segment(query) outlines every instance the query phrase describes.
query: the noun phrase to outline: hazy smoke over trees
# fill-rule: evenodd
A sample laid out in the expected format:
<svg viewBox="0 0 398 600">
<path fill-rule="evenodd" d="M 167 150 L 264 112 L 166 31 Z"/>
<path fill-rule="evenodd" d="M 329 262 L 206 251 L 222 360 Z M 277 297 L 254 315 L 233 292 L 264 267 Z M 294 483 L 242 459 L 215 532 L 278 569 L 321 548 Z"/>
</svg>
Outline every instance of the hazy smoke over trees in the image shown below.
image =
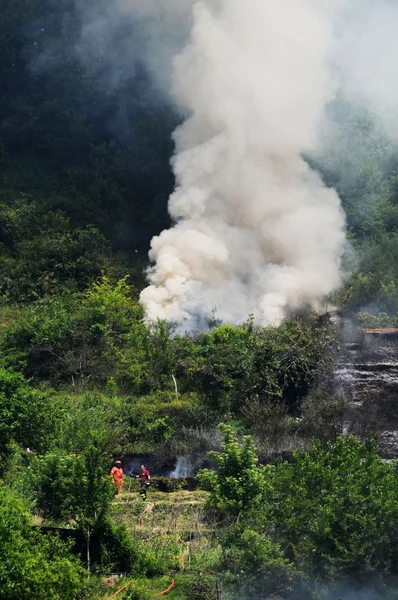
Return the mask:
<svg viewBox="0 0 398 600">
<path fill-rule="evenodd" d="M 214 6 L 199 2 L 194 7 L 194 22 L 189 43 L 174 61 L 173 96 L 188 118 L 175 134 L 176 150 L 174 165 L 177 187 L 169 202 L 169 211 L 176 225 L 153 240 L 150 258 L 156 263 L 150 273 L 151 285 L 140 295 L 149 320 L 171 318 L 179 321 L 216 307 L 218 315 L 227 322 L 241 322 L 250 312 L 263 324 L 279 321 L 288 309 L 316 303 L 336 288 L 340 281 L 340 262 L 344 241 L 344 219 L 336 192 L 325 188 L 316 174 L 309 169 L 301 155 L 316 148 L 317 129 L 326 104 L 333 98 L 335 87 L 326 62 L 332 38 L 329 4 L 321 5 L 312 1 L 275 3 L 262 0 L 225 0 Z"/>
<path fill-rule="evenodd" d="M 394 73 L 397 51 L 395 31 L 398 9 L 390 0 L 379 1 L 289 0 L 280 4 L 269 0 L 167 0 L 117 0 L 106 2 L 89 0 L 81 5 L 82 31 L 79 53 L 97 67 L 113 88 L 140 60 L 159 88 L 171 96 L 184 121 L 174 134 L 176 148 L 173 165 L 177 186 L 168 203 L 174 226 L 153 239 L 150 257 L 154 264 L 149 273 L 150 286 L 140 295 L 149 321 L 167 317 L 192 325 L 215 308 L 219 317 L 228 322 L 239 322 L 252 312 L 261 324 L 278 321 L 290 310 L 306 305 L 315 306 L 341 285 L 341 259 L 344 248 L 344 216 L 337 194 L 324 186 L 318 174 L 311 170 L 302 156 L 319 156 L 324 163 L 332 146 L 336 152 L 350 133 L 342 130 L 336 138 L 336 124 L 328 128 L 324 109 L 337 97 L 373 115 L 384 126 L 388 136 L 395 138 L 395 102 L 398 79 Z M 344 170 L 344 164 L 334 164 L 332 168 Z M 351 148 L 360 155 L 362 148 Z"/>
</svg>

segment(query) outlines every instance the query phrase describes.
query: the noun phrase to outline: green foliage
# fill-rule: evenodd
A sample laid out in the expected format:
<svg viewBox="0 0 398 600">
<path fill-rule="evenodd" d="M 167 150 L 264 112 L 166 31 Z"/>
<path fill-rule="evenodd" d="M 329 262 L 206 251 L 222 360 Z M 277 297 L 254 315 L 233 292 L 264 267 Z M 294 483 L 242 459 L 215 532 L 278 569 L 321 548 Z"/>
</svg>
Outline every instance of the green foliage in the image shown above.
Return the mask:
<svg viewBox="0 0 398 600">
<path fill-rule="evenodd" d="M 358 311 L 362 306 L 365 310 L 371 308 L 376 316 L 385 312 L 384 321 L 386 316 L 395 317 L 398 313 L 398 272 L 397 268 L 398 246 L 398 237 L 396 232 L 380 232 L 376 239 L 365 239 L 358 250 L 358 266 L 353 272 L 349 282 L 349 304 Z"/>
<path fill-rule="evenodd" d="M 295 576 L 293 567 L 289 560 L 285 558 L 281 549 L 273 540 L 256 531 L 251 529 L 246 525 L 235 525 L 229 528 L 227 532 L 220 536 L 224 561 L 223 566 L 227 571 L 227 580 L 228 574 L 232 574 L 232 581 L 239 582 L 239 587 L 244 590 L 247 594 L 265 597 L 272 593 L 284 594 L 289 592 Z"/>
<path fill-rule="evenodd" d="M 147 579 L 141 579 L 137 581 L 126 590 L 125 597 L 129 600 L 151 600 L 155 595 L 155 594 L 160 592 L 167 588 L 170 584 L 170 577 L 164 577 L 155 579 L 149 582 Z M 173 598 L 174 593 L 170 593 L 169 597 Z M 181 596 L 180 599 L 177 595 L 177 600 L 181 600 Z"/>
<path fill-rule="evenodd" d="M 142 452 L 148 447 L 172 440 L 184 427 L 193 427 L 206 424 L 208 418 L 196 394 L 184 394 L 176 398 L 175 392 L 159 392 L 150 395 L 137 398 L 127 398 L 124 409 L 128 426 L 129 440 L 132 445 L 140 447 Z"/>
<path fill-rule="evenodd" d="M 104 456 L 114 453 L 126 441 L 128 434 L 126 426 L 126 410 L 121 399 L 114 397 L 103 396 L 97 392 L 86 392 L 82 396 L 61 394 L 57 400 L 66 410 L 59 422 L 55 445 L 66 452 L 79 454 L 84 452 L 91 445 L 97 449 Z"/>
<path fill-rule="evenodd" d="M 397 467 L 383 463 L 374 445 L 359 443 L 353 436 L 346 439 L 341 437 L 324 448 L 315 444 L 311 454 L 297 450 L 293 456 L 293 463 L 280 463 L 270 478 L 271 485 L 266 489 L 264 500 L 269 509 L 264 515 L 267 521 L 271 519 L 275 528 L 275 533 L 288 555 L 295 559 L 299 565 L 315 575 L 326 575 L 333 576 L 344 573 L 363 574 L 373 571 L 384 572 L 396 572 L 398 529 L 395 525 L 398 516 Z"/>
<path fill-rule="evenodd" d="M 202 572 L 192 574 L 188 574 L 183 578 L 181 586 L 184 596 L 190 600 L 216 600 L 216 581 L 214 575 L 207 574 Z"/>
<path fill-rule="evenodd" d="M 333 349 L 336 342 L 335 329 L 328 316 L 305 320 L 299 319 L 283 322 L 279 327 L 257 328 L 249 321 L 245 327 L 219 326 L 209 333 L 200 334 L 196 339 L 180 338 L 176 340 L 178 355 L 176 369 L 177 375 L 190 390 L 194 389 L 204 398 L 211 409 L 223 414 L 229 411 L 239 415 L 247 404 L 255 402 L 283 401 L 294 407 L 320 373 L 324 376 L 331 372 L 333 365 Z"/>
<path fill-rule="evenodd" d="M 0 369 L 0 454 L 6 453 L 8 444 L 12 440 L 25 447 L 29 447 L 39 450 L 46 447 L 50 440 L 46 437 L 52 434 L 54 415 L 52 414 L 50 400 L 48 395 L 30 386 L 23 376 L 6 369 Z"/>
<path fill-rule="evenodd" d="M 356 313 L 355 317 L 355 321 L 359 323 L 363 327 L 370 328 L 397 327 L 398 323 L 398 318 L 383 312 L 380 312 L 376 315 L 364 311 Z"/>
<path fill-rule="evenodd" d="M 175 586 L 165 595 L 172 600 L 216 600 L 216 582 L 214 576 L 199 571 L 194 573 L 179 573 L 175 580 Z M 150 581 L 143 579 L 138 579 L 135 584 L 129 586 L 125 593 L 125 597 L 131 600 L 151 600 L 158 594 L 169 587 L 171 583 L 171 576 L 157 578 Z"/>
<path fill-rule="evenodd" d="M 229 528 L 227 532 L 221 536 L 221 542 L 224 552 L 224 560 L 227 568 L 236 574 L 245 573 L 249 576 L 255 578 L 270 568 L 277 567 L 285 567 L 290 563 L 284 558 L 280 547 L 257 532 L 246 527 L 237 525 Z"/>
<path fill-rule="evenodd" d="M 70 554 L 66 546 L 56 538 L 45 537 L 31 527 L 31 518 L 22 501 L 17 495 L 0 482 L 0 596 L 9 600 L 77 600 L 85 596 L 84 570 Z"/>
<path fill-rule="evenodd" d="M 0 282 L 0 296 L 4 302 L 21 302 L 33 300 L 46 294 L 53 295 L 61 289 L 84 289 L 91 280 L 99 276 L 105 264 L 104 256 L 107 246 L 105 239 L 94 227 L 72 229 L 68 220 L 59 212 L 44 211 L 39 209 L 36 203 L 23 198 L 11 206 L 0 204 Z"/>
<path fill-rule="evenodd" d="M 100 522 L 94 531 L 90 539 L 91 545 L 91 553 L 97 565 L 103 572 L 119 572 L 132 574 L 134 576 L 142 576 L 152 571 L 163 573 L 165 569 L 159 568 L 160 559 L 149 552 L 144 542 L 138 538 L 133 538 L 123 525 L 117 526 L 112 523 L 108 517 Z"/>
<path fill-rule="evenodd" d="M 66 337 L 73 328 L 73 315 L 76 308 L 76 298 L 67 294 L 53 298 L 47 298 L 32 305 L 22 310 L 18 319 L 12 320 L 4 325 L 0 342 L 2 353 L 2 362 L 6 365 L 22 371 L 29 376 L 35 373 L 36 377 L 50 376 L 56 369 L 59 358 L 55 351 L 56 344 L 58 340 Z"/>
<path fill-rule="evenodd" d="M 257 503 L 264 485 L 264 473 L 262 468 L 258 466 L 253 441 L 250 436 L 245 436 L 240 445 L 231 427 L 222 423 L 219 427 L 223 435 L 222 453 L 211 452 L 210 456 L 218 466 L 218 471 L 203 470 L 198 475 L 199 481 L 204 489 L 210 491 L 210 495 L 207 506 L 226 516 L 236 515 L 246 510 Z"/>
<path fill-rule="evenodd" d="M 385 134 L 384 127 L 372 116 L 338 99 L 329 109 L 330 122 L 335 124 L 333 143 L 325 145 L 327 152 L 310 163 L 320 171 L 327 185 L 335 187 L 341 199 L 347 218 L 347 231 L 352 250 L 347 252 L 345 269 L 348 275 L 338 301 L 344 307 L 348 306 L 351 311 L 370 310 L 376 317 L 381 311 L 393 318 L 398 314 L 398 296 L 397 291 L 398 275 L 396 258 L 398 247 L 396 230 L 398 222 L 396 195 L 398 176 L 397 147 Z"/>
<path fill-rule="evenodd" d="M 398 537 L 398 467 L 382 462 L 374 444 L 361 443 L 353 437 L 340 437 L 324 446 L 316 442 L 311 452 L 295 450 L 291 462 L 280 462 L 276 467 L 265 469 L 257 465 L 252 440 L 247 437 L 240 444 L 229 426 L 222 427 L 224 438 L 222 453 L 212 455 L 218 466 L 218 472 L 205 471 L 198 474 L 203 486 L 210 491 L 209 507 L 229 516 L 239 514 L 240 525 L 230 527 L 221 537 L 225 565 L 232 574 L 237 575 L 240 568 L 245 574 L 246 584 L 255 585 L 260 576 L 272 575 L 273 568 L 290 571 L 290 562 L 302 573 L 315 579 L 320 578 L 335 580 L 343 576 L 368 577 L 372 574 L 396 573 Z"/>
<path fill-rule="evenodd" d="M 32 462 L 27 476 L 29 488 L 34 501 L 35 509 L 44 518 L 65 524 L 70 520 L 75 520 L 84 533 L 89 527 L 92 531 L 103 522 L 108 511 L 110 502 L 116 491 L 108 474 L 108 470 L 105 466 L 105 460 L 94 446 L 88 446 L 81 455 L 65 455 L 61 453 L 51 452 L 41 457 L 36 457 Z"/>
<path fill-rule="evenodd" d="M 54 385 L 67 382 L 83 387 L 113 383 L 113 396 L 119 390 L 137 396 L 148 397 L 148 414 L 151 422 L 139 427 L 148 430 L 151 437 L 172 435 L 176 422 L 166 420 L 171 412 L 179 413 L 182 420 L 189 420 L 193 426 L 199 420 L 202 425 L 228 413 L 243 415 L 246 405 L 256 402 L 286 402 L 292 410 L 321 372 L 325 378 L 332 370 L 335 329 L 327 317 L 315 317 L 306 321 L 300 319 L 285 322 L 279 327 L 265 329 L 253 327 L 250 322 L 243 327 L 220 326 L 195 338 L 174 336 L 172 331 L 161 323 L 154 329 L 149 329 L 144 322 L 142 308 L 137 303 L 125 277 L 113 283 L 106 275 L 90 285 L 85 294 L 67 293 L 36 302 L 23 310 L 18 320 L 5 322 L 0 338 L 3 365 L 22 371 L 26 376 L 49 381 Z M 146 417 L 137 413 L 146 400 L 140 398 L 132 412 L 133 421 L 137 423 Z M 162 396 L 169 405 L 164 414 L 159 410 L 153 419 L 154 406 L 160 406 Z M 179 398 L 176 397 L 173 376 L 177 380 Z"/>
<path fill-rule="evenodd" d="M 125 278 L 113 284 L 105 276 L 90 287 L 85 295 L 69 294 L 53 297 L 48 297 L 26 308 L 18 321 L 7 324 L 4 329 L 0 344 L 3 351 L 3 363 L 23 369 L 27 375 L 53 380 L 67 380 L 75 384 L 100 381 L 105 383 L 112 376 L 117 375 L 123 364 L 123 350 L 128 343 L 130 351 L 135 351 L 135 358 L 130 368 L 142 369 L 140 360 L 143 344 L 149 333 L 142 320 L 142 310 L 131 297 L 130 289 L 126 282 Z M 137 383 L 130 379 L 131 385 Z"/>
<path fill-rule="evenodd" d="M 141 568 L 141 575 L 145 575 L 148 577 L 157 577 L 169 573 L 171 569 L 175 570 L 180 568 L 180 548 L 176 543 L 166 538 L 160 537 L 155 537 L 150 545 L 146 545 L 142 544 L 140 552 Z M 136 574 L 139 574 L 137 569 Z"/>
</svg>

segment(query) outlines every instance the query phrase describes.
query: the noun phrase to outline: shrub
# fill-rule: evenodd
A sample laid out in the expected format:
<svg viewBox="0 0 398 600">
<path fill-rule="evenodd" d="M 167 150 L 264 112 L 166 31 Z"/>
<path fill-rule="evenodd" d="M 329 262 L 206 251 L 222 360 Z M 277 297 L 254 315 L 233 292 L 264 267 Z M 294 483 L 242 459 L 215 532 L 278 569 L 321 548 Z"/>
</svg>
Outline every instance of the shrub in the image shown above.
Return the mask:
<svg viewBox="0 0 398 600">
<path fill-rule="evenodd" d="M 96 529 L 91 539 L 91 549 L 93 557 L 102 570 L 106 570 L 107 572 L 116 571 L 124 573 L 132 573 L 138 575 L 147 572 L 145 547 L 141 541 L 131 537 L 125 526 L 115 526 L 109 519 L 105 519 Z"/>
<path fill-rule="evenodd" d="M 217 596 L 216 587 L 216 578 L 212 575 L 201 572 L 184 576 L 180 585 L 185 597 L 190 600 L 215 600 Z"/>
<path fill-rule="evenodd" d="M 384 572 L 397 573 L 398 555 L 398 467 L 383 463 L 374 444 L 359 443 L 354 437 L 345 438 L 339 437 L 334 443 L 330 443 L 323 449 L 320 444 L 315 444 L 312 453 L 294 451 L 291 463 L 283 462 L 269 476 L 270 484 L 264 491 L 264 505 L 268 509 L 256 518 L 266 526 L 272 521 L 276 538 L 280 541 L 287 555 L 293 558 L 306 571 L 317 576 L 322 575 L 329 577 L 345 574 L 363 575 L 373 572 Z"/>
<path fill-rule="evenodd" d="M 48 395 L 36 389 L 32 388 L 23 376 L 6 369 L 0 369 L 0 453 L 6 453 L 8 443 L 13 440 L 22 446 L 34 448 L 39 450 L 48 443 L 48 437 L 51 431 L 53 422 L 53 415 Z"/>
<path fill-rule="evenodd" d="M 107 471 L 104 467 L 104 460 L 95 448 L 89 447 L 79 456 L 52 452 L 40 457 L 35 457 L 31 464 L 31 468 L 26 476 L 37 511 L 42 517 L 64 523 L 71 519 L 76 520 L 84 531 L 88 525 L 92 529 L 105 515 L 107 511 L 115 490 Z"/>
<path fill-rule="evenodd" d="M 325 443 L 329 441 L 334 441 L 342 433 L 344 422 L 347 418 L 348 404 L 344 398 L 336 396 L 332 396 L 325 390 L 321 389 L 311 394 L 303 401 L 302 408 L 302 418 L 298 423 L 298 429 L 300 434 L 309 439 L 317 439 Z"/>
<path fill-rule="evenodd" d="M 33 530 L 31 524 L 31 516 L 27 511 L 22 500 L 12 491 L 0 482 L 0 597 L 9 600 L 76 600 L 83 597 L 85 593 L 85 571 L 76 559 L 71 556 L 66 545 L 56 538 L 43 536 L 38 532 Z"/>
<path fill-rule="evenodd" d="M 198 479 L 202 487 L 211 492 L 207 504 L 209 509 L 214 509 L 226 517 L 230 517 L 248 509 L 258 501 L 264 484 L 263 469 L 257 465 L 257 458 L 253 441 L 250 436 L 245 436 L 240 445 L 231 426 L 220 423 L 219 428 L 222 432 L 224 437 L 221 453 L 213 452 L 208 453 L 218 466 L 218 471 L 216 472 L 205 469 L 198 474 Z"/>
<path fill-rule="evenodd" d="M 214 456 L 219 466 L 218 472 L 203 471 L 198 477 L 210 492 L 208 506 L 230 520 L 239 518 L 245 530 L 231 528 L 224 539 L 226 561 L 231 571 L 235 573 L 241 564 L 260 576 L 268 563 L 283 567 L 286 563 L 277 563 L 281 557 L 290 561 L 301 571 L 311 577 L 321 577 L 332 580 L 342 576 L 366 577 L 370 574 L 398 573 L 398 466 L 383 463 L 374 443 L 362 443 L 353 437 L 339 437 L 325 446 L 318 442 L 313 444 L 312 452 L 294 451 L 291 460 L 266 469 L 257 465 L 252 440 L 246 437 L 240 444 L 230 427 L 222 426 L 224 440 L 222 453 Z"/>
<path fill-rule="evenodd" d="M 281 547 L 269 538 L 251 529 L 246 525 L 236 525 L 229 528 L 227 532 L 220 536 L 224 560 L 224 568 L 233 575 L 232 581 L 239 582 L 239 587 L 244 588 L 247 592 L 259 594 L 265 592 L 268 598 L 270 593 L 287 593 L 294 578 L 294 571 L 290 561 L 284 557 Z"/>
</svg>

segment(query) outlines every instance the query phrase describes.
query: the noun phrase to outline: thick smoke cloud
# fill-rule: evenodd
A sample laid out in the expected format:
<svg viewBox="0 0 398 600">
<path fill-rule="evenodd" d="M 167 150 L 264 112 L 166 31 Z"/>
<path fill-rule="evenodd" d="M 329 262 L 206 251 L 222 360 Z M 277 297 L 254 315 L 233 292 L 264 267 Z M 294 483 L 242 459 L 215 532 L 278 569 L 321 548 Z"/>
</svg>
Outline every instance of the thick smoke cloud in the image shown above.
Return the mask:
<svg viewBox="0 0 398 600">
<path fill-rule="evenodd" d="M 351 114 L 370 115 L 387 137 L 395 141 L 397 134 L 398 46 L 395 32 L 398 19 L 398 4 L 391 0 L 290 0 L 282 3 L 269 0 L 206 0 L 85 0 L 77 5 L 81 15 L 82 35 L 77 49 L 83 61 L 97 72 L 106 89 L 121 90 L 121 82 L 132 75 L 139 64 L 144 64 L 158 90 L 171 97 L 186 122 L 175 134 L 176 151 L 173 164 L 178 188 L 169 200 L 169 211 L 176 225 L 153 240 L 150 256 L 154 265 L 149 274 L 151 285 L 141 294 L 149 321 L 158 317 L 182 320 L 188 328 L 196 319 L 217 309 L 217 315 L 227 321 L 239 322 L 252 312 L 262 324 L 278 320 L 289 310 L 307 304 L 314 306 L 340 285 L 340 257 L 344 246 L 344 219 L 335 192 L 326 189 L 302 159 L 303 155 L 314 157 L 328 171 L 339 173 L 340 181 L 355 180 L 355 168 L 364 150 L 359 136 L 352 138 L 352 122 L 334 112 L 334 123 L 328 126 L 324 108 L 336 97 L 350 104 Z M 121 106 L 130 100 L 120 92 Z M 349 150 L 348 162 L 339 159 Z M 367 206 L 357 206 L 359 215 Z"/>
<path fill-rule="evenodd" d="M 309 169 L 302 156 L 316 148 L 318 127 L 326 105 L 334 96 L 336 87 L 327 63 L 333 38 L 332 27 L 333 4 L 328 2 L 287 0 L 282 3 L 260 0 L 221 0 L 216 8 L 205 2 L 196 2 L 193 12 L 193 25 L 189 43 L 174 61 L 173 96 L 187 119 L 175 134 L 176 154 L 173 165 L 178 185 L 169 202 L 169 211 L 176 225 L 153 240 L 150 258 L 156 263 L 149 275 L 151 284 L 140 296 L 149 320 L 168 318 L 190 324 L 197 313 L 210 312 L 214 306 L 223 321 L 235 323 L 244 320 L 251 312 L 261 324 L 277 323 L 288 310 L 308 304 L 314 305 L 338 287 L 340 280 L 340 261 L 344 243 L 344 218 L 336 192 L 324 187 L 317 175 Z"/>
</svg>

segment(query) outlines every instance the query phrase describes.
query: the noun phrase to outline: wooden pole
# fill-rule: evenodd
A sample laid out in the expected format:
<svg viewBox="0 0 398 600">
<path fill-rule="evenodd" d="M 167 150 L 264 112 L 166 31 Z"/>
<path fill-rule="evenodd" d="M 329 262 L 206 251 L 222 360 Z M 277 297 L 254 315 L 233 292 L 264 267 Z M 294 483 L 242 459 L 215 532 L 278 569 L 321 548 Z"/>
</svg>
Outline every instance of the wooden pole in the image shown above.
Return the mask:
<svg viewBox="0 0 398 600">
<path fill-rule="evenodd" d="M 87 538 L 87 566 L 88 578 L 90 575 L 90 528 L 88 525 Z"/>
</svg>

